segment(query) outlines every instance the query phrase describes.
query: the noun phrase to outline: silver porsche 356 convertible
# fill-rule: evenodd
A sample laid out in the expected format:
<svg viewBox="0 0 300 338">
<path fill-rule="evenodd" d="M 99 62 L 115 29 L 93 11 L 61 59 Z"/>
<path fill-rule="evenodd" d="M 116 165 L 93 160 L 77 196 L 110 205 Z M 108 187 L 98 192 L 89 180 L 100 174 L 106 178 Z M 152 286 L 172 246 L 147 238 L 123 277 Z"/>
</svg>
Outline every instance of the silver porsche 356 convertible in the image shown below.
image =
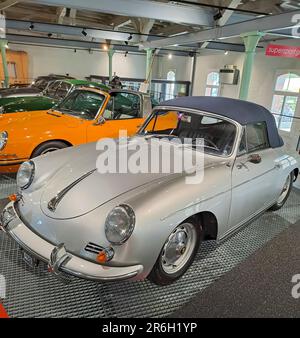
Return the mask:
<svg viewBox="0 0 300 338">
<path fill-rule="evenodd" d="M 282 140 L 278 133 L 273 115 L 266 109 L 253 103 L 226 98 L 198 97 L 186 97 L 168 101 L 156 107 L 146 120 L 135 137 L 128 141 L 144 144 L 163 138 L 165 143 L 184 138 L 204 140 L 200 148 L 191 141 L 189 145 L 195 156 L 203 156 L 203 180 L 196 184 L 187 184 L 186 177 L 191 173 L 99 173 L 96 168 L 96 159 L 99 153 L 94 143 L 52 152 L 22 164 L 17 175 L 18 192 L 1 214 L 1 228 L 18 243 L 22 250 L 24 259 L 32 266 L 39 261 L 46 262 L 51 272 L 61 279 L 71 279 L 75 276 L 96 281 L 137 280 L 148 278 L 154 283 L 162 285 L 171 283 L 183 275 L 192 263 L 202 241 L 223 238 L 267 209 L 276 210 L 282 207 L 289 195 L 293 182 L 299 173 L 298 164 L 294 157 L 285 153 Z"/>
</svg>

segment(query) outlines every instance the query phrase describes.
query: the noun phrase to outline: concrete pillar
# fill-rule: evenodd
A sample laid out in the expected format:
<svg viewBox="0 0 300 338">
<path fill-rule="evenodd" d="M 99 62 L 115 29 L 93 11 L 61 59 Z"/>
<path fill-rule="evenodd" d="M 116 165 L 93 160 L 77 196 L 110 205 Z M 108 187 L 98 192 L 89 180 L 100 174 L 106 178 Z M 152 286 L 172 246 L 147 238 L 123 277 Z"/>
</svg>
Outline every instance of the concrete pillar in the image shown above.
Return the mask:
<svg viewBox="0 0 300 338">
<path fill-rule="evenodd" d="M 153 49 L 149 48 L 147 48 L 146 51 L 146 80 L 148 81 L 149 85 L 149 92 L 151 92 L 151 84 L 152 74 L 153 56 Z"/>
<path fill-rule="evenodd" d="M 113 75 L 113 66 L 112 64 L 113 60 L 113 56 L 115 52 L 115 50 L 111 48 L 110 47 L 108 51 L 109 63 L 109 82 L 111 82 Z"/>
<path fill-rule="evenodd" d="M 2 61 L 3 68 L 4 80 L 4 84 L 7 89 L 9 86 L 9 77 L 7 61 L 6 56 L 6 47 L 8 43 L 8 41 L 4 39 L 0 39 L 0 45 Z"/>
<path fill-rule="evenodd" d="M 250 32 L 252 33 L 247 33 L 240 36 L 243 38 L 245 47 L 245 56 L 242 75 L 241 81 L 241 85 L 240 89 L 239 98 L 243 100 L 247 100 L 248 98 L 249 89 L 251 78 L 253 65 L 256 52 L 256 48 L 258 43 L 262 36 L 264 36 L 264 33 L 260 32 Z"/>
</svg>

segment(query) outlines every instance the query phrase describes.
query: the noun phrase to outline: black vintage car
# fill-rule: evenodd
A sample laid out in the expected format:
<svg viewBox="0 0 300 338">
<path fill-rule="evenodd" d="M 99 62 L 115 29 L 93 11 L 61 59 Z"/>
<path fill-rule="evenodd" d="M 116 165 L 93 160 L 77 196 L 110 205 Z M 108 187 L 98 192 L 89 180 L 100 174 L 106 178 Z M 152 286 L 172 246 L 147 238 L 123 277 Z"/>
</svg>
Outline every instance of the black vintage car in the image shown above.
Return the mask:
<svg viewBox="0 0 300 338">
<path fill-rule="evenodd" d="M 73 79 L 75 78 L 65 75 L 50 74 L 46 76 L 40 76 L 35 79 L 30 86 L 24 87 L 20 87 L 4 88 L 0 89 L 0 98 L 11 97 L 35 96 L 36 96 L 46 89 L 48 85 L 52 82 L 56 80 L 65 79 Z"/>
</svg>

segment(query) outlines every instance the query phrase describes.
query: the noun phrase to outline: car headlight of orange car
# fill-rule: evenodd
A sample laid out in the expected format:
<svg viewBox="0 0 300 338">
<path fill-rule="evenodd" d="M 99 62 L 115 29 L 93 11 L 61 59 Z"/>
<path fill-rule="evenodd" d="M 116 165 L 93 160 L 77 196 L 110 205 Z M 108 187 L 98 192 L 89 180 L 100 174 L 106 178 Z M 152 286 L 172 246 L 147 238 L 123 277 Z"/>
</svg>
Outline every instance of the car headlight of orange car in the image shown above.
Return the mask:
<svg viewBox="0 0 300 338">
<path fill-rule="evenodd" d="M 114 208 L 108 215 L 106 219 L 105 226 L 105 232 L 107 240 L 111 243 L 116 245 L 120 245 L 127 241 L 131 235 L 134 229 L 135 225 L 135 214 L 132 208 L 127 205 L 123 204 Z"/>
<path fill-rule="evenodd" d="M 5 147 L 7 143 L 8 138 L 8 134 L 7 131 L 4 131 L 0 133 L 0 150 L 3 150 Z"/>
<path fill-rule="evenodd" d="M 34 178 L 35 170 L 35 166 L 33 161 L 26 161 L 28 162 L 23 162 L 18 171 L 17 176 L 17 184 L 21 189 L 25 189 L 29 187 L 31 184 Z"/>
</svg>

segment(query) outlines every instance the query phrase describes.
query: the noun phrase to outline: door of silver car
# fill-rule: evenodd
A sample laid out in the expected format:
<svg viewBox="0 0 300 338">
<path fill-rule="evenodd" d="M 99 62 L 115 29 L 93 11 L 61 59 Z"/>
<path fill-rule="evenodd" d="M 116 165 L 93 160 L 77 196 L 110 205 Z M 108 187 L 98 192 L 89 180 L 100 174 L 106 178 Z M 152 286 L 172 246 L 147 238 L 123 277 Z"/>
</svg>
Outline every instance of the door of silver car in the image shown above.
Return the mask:
<svg viewBox="0 0 300 338">
<path fill-rule="evenodd" d="M 273 200 L 277 193 L 275 181 L 278 174 L 278 169 L 275 161 L 277 154 L 269 145 L 266 123 L 264 122 L 259 123 L 251 124 L 246 126 L 240 144 L 239 153 L 232 169 L 232 199 L 229 226 L 231 227 L 239 225 L 253 216 L 258 212 L 266 207 Z"/>
</svg>

